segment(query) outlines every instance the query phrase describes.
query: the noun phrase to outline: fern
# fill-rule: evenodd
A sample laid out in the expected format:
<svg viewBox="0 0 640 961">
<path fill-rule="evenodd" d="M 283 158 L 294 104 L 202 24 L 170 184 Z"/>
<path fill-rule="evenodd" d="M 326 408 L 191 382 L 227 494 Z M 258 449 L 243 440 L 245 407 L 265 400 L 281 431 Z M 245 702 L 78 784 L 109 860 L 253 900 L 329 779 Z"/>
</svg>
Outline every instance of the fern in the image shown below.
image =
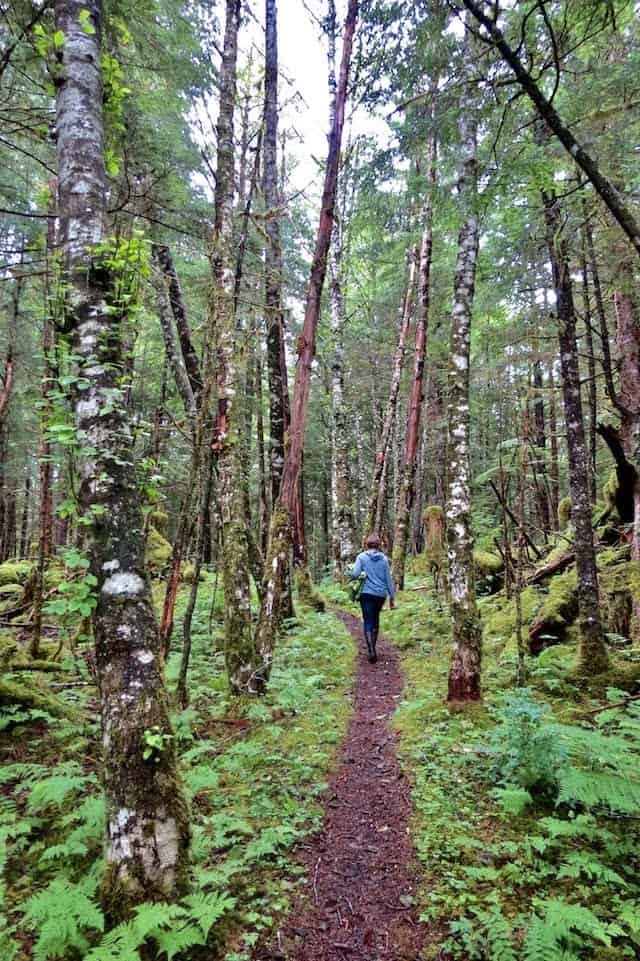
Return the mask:
<svg viewBox="0 0 640 961">
<path fill-rule="evenodd" d="M 566 878 L 577 879 L 584 875 L 590 880 L 621 887 L 628 887 L 627 882 L 616 872 L 591 855 L 583 852 L 572 852 L 561 866 L 557 874 L 558 878 Z"/>
<path fill-rule="evenodd" d="M 165 954 L 168 961 L 172 961 L 173 958 L 189 948 L 196 946 L 200 946 L 206 944 L 206 936 L 203 936 L 199 927 L 187 924 L 182 927 L 158 932 L 155 936 L 159 954 Z"/>
<path fill-rule="evenodd" d="M 507 785 L 495 790 L 494 794 L 503 811 L 508 814 L 516 816 L 521 815 L 524 811 L 532 802 L 532 797 L 528 790 L 517 786 Z"/>
<path fill-rule="evenodd" d="M 92 775 L 86 776 L 82 774 L 80 766 L 75 762 L 70 762 L 62 765 L 51 775 L 33 784 L 30 794 L 27 809 L 29 813 L 44 811 L 50 806 L 61 807 L 71 794 L 76 794 L 88 785 L 96 783 L 96 778 Z"/>
<path fill-rule="evenodd" d="M 640 781 L 625 774 L 606 771 L 586 771 L 569 765 L 565 770 L 558 772 L 558 792 L 557 803 L 580 804 L 588 808 L 604 808 L 621 813 L 634 814 L 640 811 Z"/>
<path fill-rule="evenodd" d="M 536 916 L 529 926 L 526 933 L 523 951 L 523 961 L 559 961 L 560 951 L 556 935 L 552 928 Z"/>
<path fill-rule="evenodd" d="M 487 956 L 493 961 L 516 961 L 516 956 L 513 944 L 511 926 L 499 908 L 495 906 L 488 914 L 483 915 L 485 934 L 489 950 Z"/>
<path fill-rule="evenodd" d="M 189 919 L 196 923 L 206 938 L 214 923 L 235 906 L 235 899 L 224 893 L 216 892 L 212 894 L 200 893 L 188 896 L 181 902 L 186 906 Z"/>
<path fill-rule="evenodd" d="M 86 950 L 88 946 L 87 931 L 102 931 L 104 927 L 104 919 L 101 911 L 89 895 L 87 881 L 83 884 L 74 884 L 62 878 L 56 878 L 44 890 L 33 896 L 25 903 L 25 920 L 38 931 L 38 937 L 33 950 L 34 961 L 46 961 L 50 958 L 67 957 L 70 949 Z"/>
<path fill-rule="evenodd" d="M 618 920 L 628 929 L 636 944 L 640 942 L 640 903 L 632 901 L 625 901 L 621 903 L 618 913 Z"/>
<path fill-rule="evenodd" d="M 177 904 L 155 903 L 144 903 L 136 908 L 134 918 L 121 924 L 106 934 L 98 945 L 86 955 L 84 961 L 135 961 L 140 958 L 140 949 L 151 939 L 155 942 L 158 952 L 166 955 L 168 961 L 193 946 L 205 945 L 211 926 L 236 904 L 234 899 L 223 893 L 190 895 Z"/>
<path fill-rule="evenodd" d="M 611 942 L 610 933 L 610 926 L 603 922 L 589 909 L 582 905 L 573 904 L 550 898 L 539 906 L 545 910 L 545 922 L 555 934 L 558 940 L 568 940 L 573 932 L 601 942 L 606 946 L 610 946 Z"/>
</svg>

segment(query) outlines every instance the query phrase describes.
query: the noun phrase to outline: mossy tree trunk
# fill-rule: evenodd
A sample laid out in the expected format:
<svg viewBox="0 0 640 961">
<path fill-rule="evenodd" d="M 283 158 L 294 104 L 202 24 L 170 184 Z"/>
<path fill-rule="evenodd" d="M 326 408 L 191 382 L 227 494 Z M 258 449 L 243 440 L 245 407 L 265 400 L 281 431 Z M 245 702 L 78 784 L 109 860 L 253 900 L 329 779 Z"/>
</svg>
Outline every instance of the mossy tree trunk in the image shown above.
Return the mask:
<svg viewBox="0 0 640 961">
<path fill-rule="evenodd" d="M 265 682 L 271 669 L 276 638 L 281 621 L 282 606 L 286 598 L 286 581 L 288 561 L 295 523 L 294 514 L 301 467 L 313 360 L 315 355 L 315 343 L 332 229 L 351 55 L 358 10 L 358 0 L 349 0 L 344 29 L 342 55 L 334 116 L 330 136 L 319 222 L 308 288 L 303 329 L 298 341 L 298 353 L 291 418 L 290 441 L 286 456 L 280 493 L 273 510 L 267 559 L 265 592 L 257 630 L 257 645 L 262 662 L 261 673 Z"/>
<path fill-rule="evenodd" d="M 586 442 L 581 396 L 575 314 L 566 236 L 562 231 L 559 202 L 548 193 L 543 193 L 545 221 L 555 292 L 567 442 L 570 487 L 578 584 L 577 589 L 581 638 L 579 656 L 581 672 L 592 674 L 602 673 L 609 666 L 600 616 L 598 582 L 593 535 L 589 473 L 589 460 Z"/>
<path fill-rule="evenodd" d="M 461 163 L 459 175 L 459 194 L 464 217 L 459 236 L 451 324 L 447 414 L 448 430 L 448 473 L 446 517 L 449 570 L 449 584 L 453 647 L 448 682 L 448 698 L 450 702 L 480 700 L 481 662 L 481 630 L 476 602 L 473 566 L 473 540 L 471 528 L 471 500 L 469 434 L 469 379 L 471 326 L 479 241 L 479 224 L 476 210 L 478 168 L 476 154 L 477 122 L 475 118 L 475 105 L 464 102 L 460 106 Z"/>
<path fill-rule="evenodd" d="M 427 344 L 433 239 L 433 199 L 436 186 L 436 151 L 435 132 L 430 137 L 427 152 L 427 169 L 428 183 L 423 211 L 423 230 L 419 255 L 417 307 L 413 374 L 409 404 L 404 470 L 396 514 L 392 561 L 392 577 L 399 590 L 404 587 L 405 564 L 411 525 L 411 517 L 415 494 L 418 447 L 420 438 L 420 422 L 424 399 L 423 383 Z M 431 96 L 435 96 L 434 88 Z"/>
<path fill-rule="evenodd" d="M 234 178 L 234 115 L 237 81 L 238 34 L 240 21 L 241 0 L 227 0 L 223 55 L 220 76 L 220 97 L 217 130 L 218 157 L 214 209 L 214 224 L 210 254 L 213 278 L 210 306 L 212 328 L 215 332 L 217 409 L 214 448 L 217 454 L 221 522 L 224 605 L 224 652 L 230 688 L 236 694 L 257 692 L 256 661 L 251 619 L 249 541 L 243 473 L 242 433 L 245 420 L 243 408 L 244 368 L 246 362 L 244 337 L 237 329 L 235 308 L 235 256 L 233 222 Z"/>
<path fill-rule="evenodd" d="M 85 516 L 93 521 L 88 533 L 92 569 L 97 581 L 94 626 L 102 724 L 103 776 L 106 801 L 107 836 L 103 896 L 109 918 L 126 916 L 137 902 L 173 898 L 187 886 L 189 816 L 178 773 L 170 723 L 160 642 L 144 565 L 143 521 L 133 462 L 133 440 L 121 384 L 124 361 L 122 354 L 124 305 L 115 300 L 116 281 L 101 258 L 99 245 L 106 243 L 106 184 L 102 111 L 101 55 L 102 7 L 100 0 L 55 0 L 56 27 L 66 39 L 57 54 L 60 68 L 56 96 L 60 234 L 67 291 L 67 316 L 83 386 L 74 393 L 73 406 L 79 442 L 92 452 L 80 454 L 80 501 Z M 158 734 L 163 747 L 145 760 L 145 735 L 150 731 Z M 84 30 L 85 21 L 94 31 Z"/>
</svg>

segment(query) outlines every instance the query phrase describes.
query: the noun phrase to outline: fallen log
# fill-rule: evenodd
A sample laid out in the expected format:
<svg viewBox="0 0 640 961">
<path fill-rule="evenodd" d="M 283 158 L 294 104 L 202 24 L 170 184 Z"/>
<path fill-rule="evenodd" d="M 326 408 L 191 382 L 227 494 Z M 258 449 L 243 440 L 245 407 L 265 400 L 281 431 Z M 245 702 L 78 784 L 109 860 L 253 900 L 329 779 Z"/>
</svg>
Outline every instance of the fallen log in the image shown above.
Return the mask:
<svg viewBox="0 0 640 961">
<path fill-rule="evenodd" d="M 549 576 L 563 571 L 575 561 L 575 550 L 571 550 L 556 558 L 554 560 L 535 570 L 526 579 L 526 583 L 529 585 L 538 583 Z"/>
</svg>

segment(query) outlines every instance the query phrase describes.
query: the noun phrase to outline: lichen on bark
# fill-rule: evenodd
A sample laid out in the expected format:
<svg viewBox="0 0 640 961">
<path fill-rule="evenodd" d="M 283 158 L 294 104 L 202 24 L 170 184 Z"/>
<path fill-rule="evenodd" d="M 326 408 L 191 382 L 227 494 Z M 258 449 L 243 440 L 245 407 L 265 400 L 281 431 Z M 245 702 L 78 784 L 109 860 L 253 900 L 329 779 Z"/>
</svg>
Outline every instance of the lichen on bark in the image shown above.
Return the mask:
<svg viewBox="0 0 640 961">
<path fill-rule="evenodd" d="M 116 291 L 118 279 L 105 264 L 104 252 L 107 220 L 102 111 L 101 54 L 102 3 L 98 0 L 55 0 L 56 27 L 66 38 L 58 52 L 59 66 L 56 103 L 60 233 L 64 265 L 66 300 L 65 313 L 81 379 L 72 399 L 78 440 L 83 451 L 80 455 L 80 506 L 86 518 L 94 519 L 86 534 L 92 569 L 97 581 L 94 629 L 102 730 L 102 753 L 107 829 L 105 856 L 107 867 L 102 888 L 106 912 L 111 921 L 126 917 L 137 903 L 155 899 L 170 899 L 184 892 L 187 881 L 189 834 L 188 811 L 177 768 L 164 681 L 164 666 L 144 559 L 143 520 L 133 461 L 133 440 L 120 380 L 126 367 L 122 335 L 125 313 Z M 146 732 L 153 729 L 161 733 L 165 747 L 151 763 L 144 758 Z M 94 31 L 82 29 L 89 22 Z"/>
</svg>

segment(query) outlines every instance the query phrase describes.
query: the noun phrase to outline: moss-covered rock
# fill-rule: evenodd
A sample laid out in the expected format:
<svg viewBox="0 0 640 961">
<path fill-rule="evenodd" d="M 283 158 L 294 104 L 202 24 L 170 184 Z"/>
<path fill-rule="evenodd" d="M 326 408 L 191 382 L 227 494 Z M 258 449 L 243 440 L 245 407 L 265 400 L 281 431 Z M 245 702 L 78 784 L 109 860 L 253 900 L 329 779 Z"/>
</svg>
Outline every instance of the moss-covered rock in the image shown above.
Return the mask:
<svg viewBox="0 0 640 961">
<path fill-rule="evenodd" d="M 23 586 L 33 572 L 34 566 L 32 562 L 27 560 L 16 560 L 14 561 L 6 561 L 0 565 L 0 586 L 16 584 Z"/>
<path fill-rule="evenodd" d="M 571 497 L 568 496 L 561 499 L 558 505 L 558 520 L 560 525 L 560 529 L 564 530 L 567 526 L 571 518 L 572 506 L 572 502 Z"/>
<path fill-rule="evenodd" d="M 152 526 L 148 530 L 146 545 L 145 556 L 145 562 L 149 571 L 154 575 L 158 575 L 164 571 L 168 564 L 172 553 L 172 547 L 168 540 Z"/>
<path fill-rule="evenodd" d="M 166 537 L 168 531 L 169 515 L 165 512 L 158 510 L 154 510 L 149 513 L 148 517 L 149 525 L 155 529 L 159 533 Z"/>
<path fill-rule="evenodd" d="M 181 567 L 181 581 L 186 584 L 192 584 L 195 576 L 195 565 L 190 562 L 184 562 Z M 206 581 L 207 577 L 207 572 L 201 569 L 199 577 L 199 581 L 202 582 Z"/>
<path fill-rule="evenodd" d="M 478 549 L 474 549 L 473 554 L 473 559 L 476 581 L 476 589 L 479 594 L 491 594 L 499 590 L 502 585 L 502 575 L 504 568 L 504 563 L 501 557 L 497 554 L 484 550 Z"/>
</svg>

